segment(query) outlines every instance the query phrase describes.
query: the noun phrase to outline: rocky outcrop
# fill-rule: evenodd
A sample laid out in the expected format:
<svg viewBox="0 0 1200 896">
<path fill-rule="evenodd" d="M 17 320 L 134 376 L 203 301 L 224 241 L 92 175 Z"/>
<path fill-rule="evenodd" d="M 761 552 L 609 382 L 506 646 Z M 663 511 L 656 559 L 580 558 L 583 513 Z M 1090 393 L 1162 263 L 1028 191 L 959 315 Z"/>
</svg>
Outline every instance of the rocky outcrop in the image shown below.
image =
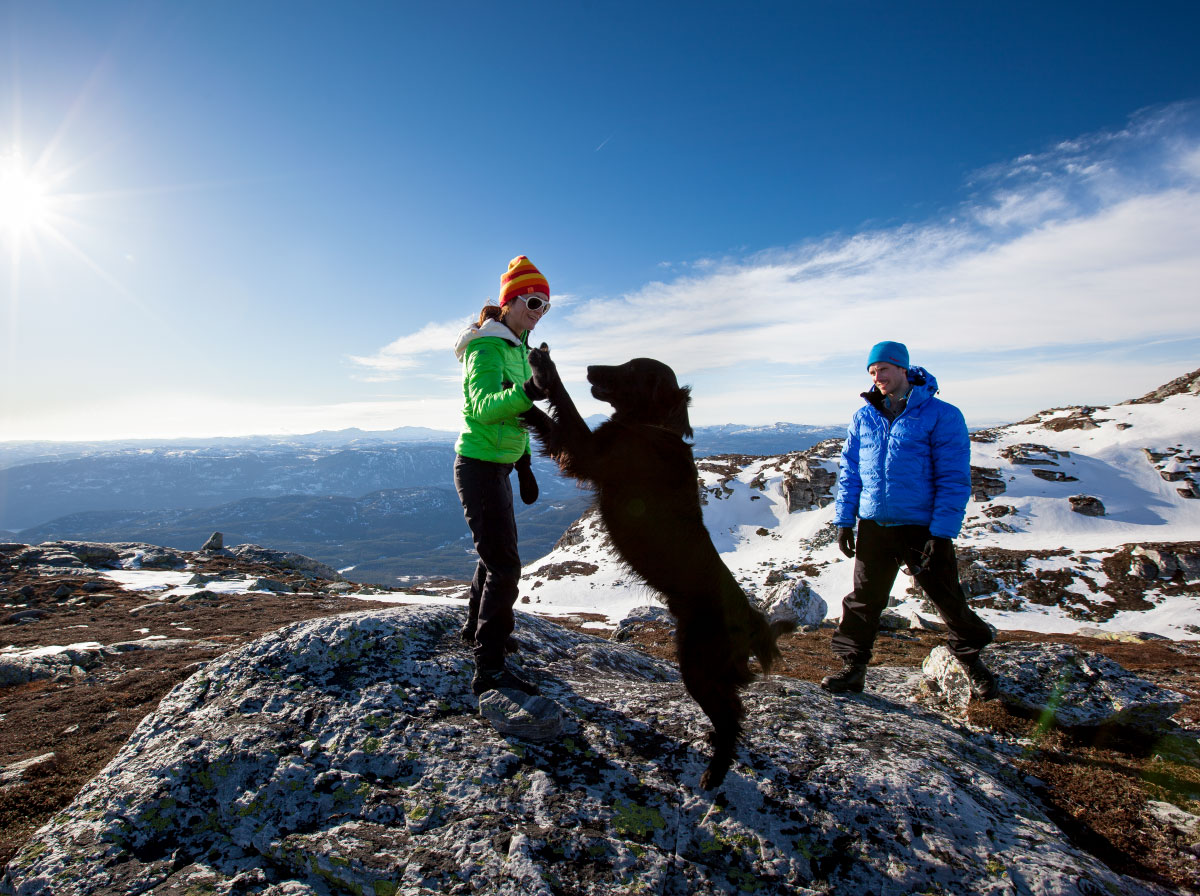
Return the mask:
<svg viewBox="0 0 1200 896">
<path fill-rule="evenodd" d="M 782 487 L 789 513 L 826 506 L 835 499 L 838 465 L 842 443 L 842 439 L 828 439 L 798 454 L 784 475 Z"/>
<path fill-rule="evenodd" d="M 998 469 L 981 467 L 972 465 L 970 468 L 972 499 L 979 502 L 986 502 L 1006 492 L 1006 484 L 1002 475 Z"/>
<path fill-rule="evenodd" d="M 1141 397 L 1122 402 L 1121 405 L 1131 405 L 1155 403 L 1160 403 L 1166 399 L 1174 396 L 1187 394 L 1200 395 L 1200 368 L 1189 373 L 1176 378 Z"/>
<path fill-rule="evenodd" d="M 1018 550 L 962 545 L 957 548 L 960 581 L 974 606 L 1013 611 L 1025 610 L 1032 604 L 1058 608 L 1081 623 L 1104 623 L 1123 611 L 1150 610 L 1167 595 L 1200 595 L 1200 542 L 1177 542 L 1171 543 L 1126 544 L 1115 550 L 1101 549 L 1093 551 L 1043 550 Z M 913 584 L 909 591 L 919 593 L 919 586 Z"/>
<path fill-rule="evenodd" d="M 178 638 L 151 637 L 144 639 L 121 641 L 105 645 L 93 642 L 85 642 L 64 646 L 51 646 L 20 650 L 5 649 L 0 655 L 0 688 L 42 680 L 60 681 L 83 676 L 109 657 L 138 650 L 197 649 L 213 649 L 222 646 L 213 641 Z"/>
<path fill-rule="evenodd" d="M 748 889 L 761 894 L 959 892 L 1037 894 L 1160 894 L 1166 891 L 1117 874 L 1070 844 L 1017 772 L 988 742 L 907 701 L 907 684 L 854 699 L 834 699 L 811 683 L 771 678 L 747 690 L 749 723 L 741 752 L 719 795 L 696 789 L 706 762 L 705 718 L 685 694 L 673 667 L 626 648 L 522 615 L 522 666 L 562 710 L 563 734 L 548 742 L 512 739 L 481 717 L 469 690 L 470 660 L 458 641 L 461 611 L 444 608 L 402 608 L 300 622 L 216 660 L 168 695 L 105 770 L 86 786 L 71 806 L 42 828 L 8 866 L 0 890 L 25 896 L 74 896 L 144 892 L 314 896 L 327 893 L 714 894 Z"/>
<path fill-rule="evenodd" d="M 1056 460 L 1065 457 L 1069 457 L 1069 452 L 1053 450 L 1044 445 L 1029 443 L 1019 443 L 1004 447 L 999 451 L 999 455 L 1006 460 L 1015 465 L 1057 466 Z"/>
<path fill-rule="evenodd" d="M 1178 446 L 1171 448 L 1157 450 L 1143 447 L 1143 452 L 1163 480 L 1175 484 L 1177 493 L 1182 497 L 1191 499 L 1200 498 L 1200 453 L 1194 450 Z"/>
<path fill-rule="evenodd" d="M 1102 423 L 1109 422 L 1109 418 L 1096 417 L 1097 412 L 1106 411 L 1107 407 L 1077 406 L 1070 406 L 1043 410 L 1017 424 L 1035 426 L 1055 432 L 1062 432 L 1070 430 L 1089 430 L 1098 429 Z"/>
<path fill-rule="evenodd" d="M 8 562 L 26 569 L 36 569 L 43 574 L 101 569 L 183 569 L 188 563 L 187 553 L 168 548 L 135 542 L 101 543 L 74 541 L 52 541 L 34 545 L 12 545 Z"/>
</svg>

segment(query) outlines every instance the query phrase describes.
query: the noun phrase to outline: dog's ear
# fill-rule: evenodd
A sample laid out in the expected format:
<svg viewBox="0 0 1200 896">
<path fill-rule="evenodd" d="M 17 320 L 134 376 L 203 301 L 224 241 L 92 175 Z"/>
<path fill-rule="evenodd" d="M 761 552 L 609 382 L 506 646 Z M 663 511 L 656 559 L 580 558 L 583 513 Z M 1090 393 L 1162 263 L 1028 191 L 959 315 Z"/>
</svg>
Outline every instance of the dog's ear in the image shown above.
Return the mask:
<svg viewBox="0 0 1200 896">
<path fill-rule="evenodd" d="M 688 414 L 688 408 L 690 404 L 690 387 L 682 387 L 677 389 L 669 406 L 664 425 L 668 428 L 679 433 L 686 438 L 691 438 L 693 434 Z"/>
</svg>

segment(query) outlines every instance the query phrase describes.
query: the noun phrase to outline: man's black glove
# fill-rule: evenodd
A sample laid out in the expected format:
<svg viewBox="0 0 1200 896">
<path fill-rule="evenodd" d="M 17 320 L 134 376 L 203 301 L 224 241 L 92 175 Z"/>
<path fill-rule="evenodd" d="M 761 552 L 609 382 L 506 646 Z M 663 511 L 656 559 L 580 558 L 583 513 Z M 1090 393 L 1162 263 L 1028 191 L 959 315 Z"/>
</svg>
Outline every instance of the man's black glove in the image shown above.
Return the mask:
<svg viewBox="0 0 1200 896">
<path fill-rule="evenodd" d="M 948 538 L 931 536 L 925 543 L 918 556 L 916 564 L 909 563 L 909 571 L 911 575 L 916 576 L 927 570 L 937 555 L 946 551 L 948 547 L 952 547 L 952 540 Z"/>
<path fill-rule="evenodd" d="M 851 558 L 855 556 L 855 536 L 853 527 L 839 527 L 837 540 L 839 549 L 846 557 Z"/>
<path fill-rule="evenodd" d="M 530 454 L 524 454 L 514 465 L 518 476 L 519 490 L 522 501 L 528 505 L 536 501 L 539 495 L 538 485 L 532 470 Z"/>
</svg>

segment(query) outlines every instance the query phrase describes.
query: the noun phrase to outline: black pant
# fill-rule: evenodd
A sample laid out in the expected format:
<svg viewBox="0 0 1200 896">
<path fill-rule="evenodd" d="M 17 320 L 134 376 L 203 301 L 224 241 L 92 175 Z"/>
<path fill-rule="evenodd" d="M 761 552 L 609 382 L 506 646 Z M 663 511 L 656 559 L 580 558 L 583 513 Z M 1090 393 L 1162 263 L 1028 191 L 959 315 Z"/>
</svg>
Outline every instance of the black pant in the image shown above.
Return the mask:
<svg viewBox="0 0 1200 896">
<path fill-rule="evenodd" d="M 470 589 L 469 606 L 470 620 L 477 620 L 474 651 L 477 663 L 490 669 L 503 665 L 505 644 L 514 629 L 513 608 L 517 599 L 521 566 L 517 545 L 517 533 L 510 480 L 512 465 L 455 456 L 454 481 L 479 559 Z"/>
<path fill-rule="evenodd" d="M 844 598 L 842 619 L 832 640 L 832 651 L 846 661 L 865 664 L 870 661 L 881 614 L 885 608 L 900 565 L 907 562 L 914 568 L 919 566 L 919 557 L 931 534 L 925 526 L 881 526 L 870 520 L 859 520 L 853 578 L 854 590 Z M 926 569 L 916 576 L 917 582 L 932 600 L 949 629 L 949 648 L 958 659 L 969 663 L 992 639 L 991 629 L 970 607 L 958 579 L 957 562 L 952 542 L 944 539 Z"/>
</svg>

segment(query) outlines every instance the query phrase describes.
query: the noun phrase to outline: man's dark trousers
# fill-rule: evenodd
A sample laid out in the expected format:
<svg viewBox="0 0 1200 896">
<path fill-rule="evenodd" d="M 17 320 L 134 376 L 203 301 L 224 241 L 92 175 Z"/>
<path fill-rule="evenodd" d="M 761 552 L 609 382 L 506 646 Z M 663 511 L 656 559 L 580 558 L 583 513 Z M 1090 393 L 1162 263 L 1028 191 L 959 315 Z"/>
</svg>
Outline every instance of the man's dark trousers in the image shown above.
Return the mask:
<svg viewBox="0 0 1200 896">
<path fill-rule="evenodd" d="M 854 590 L 844 598 L 842 619 L 832 640 L 832 651 L 846 662 L 868 664 L 872 655 L 872 647 L 878 633 L 880 616 L 885 608 L 900 566 L 906 563 L 915 569 L 921 564 L 921 554 L 930 537 L 929 528 L 922 526 L 881 526 L 870 520 L 859 520 L 853 578 Z M 992 641 L 991 629 L 970 607 L 959 582 L 956 558 L 952 541 L 943 538 L 925 569 L 916 576 L 917 582 L 932 600 L 949 629 L 949 648 L 960 661 L 969 662 L 977 657 L 981 649 Z"/>
<path fill-rule="evenodd" d="M 491 462 L 457 456 L 454 469 L 454 480 L 479 558 L 470 591 L 469 606 L 470 619 L 477 617 L 475 656 L 477 663 L 488 668 L 498 668 L 504 664 L 505 644 L 514 629 L 513 609 L 518 596 L 521 569 L 510 479 L 512 465 Z"/>
</svg>

